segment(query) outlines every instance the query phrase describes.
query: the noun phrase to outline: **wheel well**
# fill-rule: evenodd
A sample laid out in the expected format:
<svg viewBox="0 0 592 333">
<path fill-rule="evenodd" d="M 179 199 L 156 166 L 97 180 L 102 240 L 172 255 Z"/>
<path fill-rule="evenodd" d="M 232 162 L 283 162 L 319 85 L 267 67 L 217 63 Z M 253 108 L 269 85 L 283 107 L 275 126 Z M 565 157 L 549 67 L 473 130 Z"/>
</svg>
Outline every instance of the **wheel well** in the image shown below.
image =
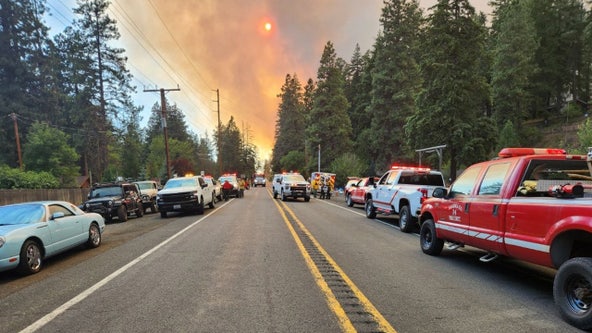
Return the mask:
<svg viewBox="0 0 592 333">
<path fill-rule="evenodd" d="M 592 235 L 591 233 L 579 230 L 571 230 L 558 235 L 553 241 L 551 245 L 550 253 L 553 266 L 557 268 L 566 261 L 575 257 L 592 257 Z"/>
<path fill-rule="evenodd" d="M 401 207 L 405 206 L 409 206 L 409 202 L 408 199 L 401 199 L 399 202 L 399 212 L 401 208 Z M 393 208 L 394 210 L 394 207 Z"/>
<path fill-rule="evenodd" d="M 24 242 L 31 240 L 36 242 L 39 246 L 39 248 L 41 252 L 42 257 L 45 257 L 45 248 L 43 242 L 40 238 L 36 237 L 30 237 Z"/>
<path fill-rule="evenodd" d="M 427 212 L 423 214 L 419 217 L 419 223 L 421 227 L 421 224 L 425 221 L 429 219 L 433 219 L 432 215 L 429 213 Z"/>
</svg>

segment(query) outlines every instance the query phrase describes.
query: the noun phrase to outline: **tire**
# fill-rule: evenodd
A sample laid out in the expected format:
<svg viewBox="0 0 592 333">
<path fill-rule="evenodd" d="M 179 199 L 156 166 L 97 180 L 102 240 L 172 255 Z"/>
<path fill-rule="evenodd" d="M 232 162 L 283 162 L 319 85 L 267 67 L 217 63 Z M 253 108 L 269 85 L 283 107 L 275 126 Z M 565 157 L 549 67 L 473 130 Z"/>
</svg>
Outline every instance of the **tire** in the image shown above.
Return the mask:
<svg viewBox="0 0 592 333">
<path fill-rule="evenodd" d="M 208 206 L 209 206 L 210 209 L 214 209 L 215 207 L 215 196 L 216 195 L 212 194 L 211 202 L 210 202 Z"/>
<path fill-rule="evenodd" d="M 578 257 L 569 260 L 560 266 L 554 279 L 553 292 L 555 303 L 563 319 L 572 325 L 580 329 L 585 330 L 592 329 L 592 299 L 590 295 L 592 291 L 592 258 L 584 257 Z"/>
<path fill-rule="evenodd" d="M 276 199 L 277 199 L 278 194 L 274 189 L 273 194 L 273 198 Z"/>
<path fill-rule="evenodd" d="M 366 217 L 370 219 L 374 219 L 376 216 L 376 209 L 373 205 L 373 203 L 372 199 L 367 199 L 365 203 L 365 211 Z"/>
<path fill-rule="evenodd" d="M 95 223 L 91 223 L 90 227 L 89 228 L 89 236 L 87 242 L 87 247 L 90 248 L 96 248 L 100 246 L 102 240 L 100 231 L 98 225 Z"/>
<path fill-rule="evenodd" d="M 444 244 L 444 240 L 437 238 L 435 225 L 433 219 L 428 219 L 422 223 L 420 230 L 420 244 L 422 251 L 426 254 L 436 256 L 440 254 L 443 248 Z"/>
<path fill-rule="evenodd" d="M 305 196 L 304 199 L 305 202 L 309 202 L 310 200 L 310 196 Z"/>
<path fill-rule="evenodd" d="M 35 241 L 31 240 L 27 240 L 23 245 L 20 252 L 20 261 L 17 267 L 18 272 L 24 275 L 29 275 L 37 273 L 41 270 L 42 266 L 42 253 L 39 244 Z"/>
<path fill-rule="evenodd" d="M 414 220 L 412 216 L 411 215 L 410 209 L 408 205 L 405 205 L 401 207 L 399 214 L 399 225 L 400 229 L 402 232 L 407 233 L 411 232 L 414 226 Z"/>
<path fill-rule="evenodd" d="M 136 217 L 138 217 L 138 218 L 143 216 L 144 214 L 144 209 L 142 204 L 140 204 L 138 208 L 136 210 Z"/>
<path fill-rule="evenodd" d="M 125 205 L 122 205 L 118 208 L 117 212 L 118 218 L 120 222 L 126 222 L 128 218 L 127 213 L 127 209 Z"/>
<path fill-rule="evenodd" d="M 160 211 L 160 214 L 161 218 L 167 218 L 167 212 L 165 211 Z"/>
<path fill-rule="evenodd" d="M 158 212 L 158 207 L 153 200 L 150 205 L 150 207 L 151 213 L 155 213 Z"/>
<path fill-rule="evenodd" d="M 283 191 L 282 190 L 281 196 L 281 200 L 283 201 L 287 201 L 287 198 Z"/>
<path fill-rule="evenodd" d="M 351 195 L 347 194 L 349 195 L 346 195 L 346 203 L 348 207 L 353 207 L 354 205 L 354 203 L 351 198 Z"/>
<path fill-rule="evenodd" d="M 202 197 L 196 208 L 196 210 L 197 214 L 201 214 L 200 215 L 204 213 L 204 202 Z"/>
</svg>

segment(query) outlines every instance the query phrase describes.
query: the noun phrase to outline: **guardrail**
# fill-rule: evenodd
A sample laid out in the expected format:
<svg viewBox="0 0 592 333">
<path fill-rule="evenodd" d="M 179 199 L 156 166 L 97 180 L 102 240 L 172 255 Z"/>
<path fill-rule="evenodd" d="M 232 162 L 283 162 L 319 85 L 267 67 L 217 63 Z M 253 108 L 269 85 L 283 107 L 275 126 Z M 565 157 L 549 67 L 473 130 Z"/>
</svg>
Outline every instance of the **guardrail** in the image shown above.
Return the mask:
<svg viewBox="0 0 592 333">
<path fill-rule="evenodd" d="M 90 188 L 74 188 L 70 189 L 0 189 L 0 205 L 4 205 L 14 203 L 33 201 L 54 200 L 58 200 L 67 201 L 77 205 L 81 204 L 85 201 L 90 191 Z"/>
</svg>

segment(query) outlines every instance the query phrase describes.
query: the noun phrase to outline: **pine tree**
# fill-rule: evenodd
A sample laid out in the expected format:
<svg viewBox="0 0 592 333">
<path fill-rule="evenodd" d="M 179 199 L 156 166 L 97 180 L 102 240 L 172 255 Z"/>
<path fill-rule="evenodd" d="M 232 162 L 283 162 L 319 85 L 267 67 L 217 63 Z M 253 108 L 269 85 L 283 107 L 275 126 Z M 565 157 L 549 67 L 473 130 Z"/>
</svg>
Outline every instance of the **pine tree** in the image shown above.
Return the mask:
<svg viewBox="0 0 592 333">
<path fill-rule="evenodd" d="M 74 13 L 81 16 L 74 23 L 77 35 L 80 36 L 80 44 L 83 48 L 82 50 L 91 61 L 90 67 L 76 69 L 84 72 L 87 78 L 85 82 L 92 82 L 90 98 L 87 102 L 93 106 L 85 109 L 91 113 L 85 115 L 88 122 L 85 124 L 89 130 L 96 133 L 94 140 L 87 141 L 85 154 L 90 163 L 90 167 L 99 178 L 108 165 L 108 155 L 109 137 L 108 132 L 112 130 L 114 120 L 127 118 L 129 114 L 121 114 L 124 104 L 129 100 L 129 96 L 133 90 L 130 84 L 131 76 L 125 65 L 126 60 L 123 49 L 112 47 L 109 43 L 120 38 L 120 34 L 117 29 L 116 22 L 107 15 L 107 10 L 110 4 L 109 0 L 94 0 L 86 1 L 78 0 Z"/>
<path fill-rule="evenodd" d="M 413 157 L 405 139 L 404 127 L 407 117 L 412 116 L 415 106 L 414 98 L 420 86 L 419 68 L 416 61 L 417 42 L 419 41 L 419 33 L 423 18 L 418 2 L 414 0 L 385 0 L 380 19 L 382 32 L 377 39 L 375 48 L 376 58 L 371 72 L 372 76 L 371 102 L 367 110 L 371 117 L 371 127 L 372 138 L 370 150 L 375 152 L 375 164 L 385 167 L 395 160 L 407 160 Z M 415 143 L 412 136 L 411 144 Z"/>
<path fill-rule="evenodd" d="M 310 112 L 310 120 L 311 124 L 307 127 L 306 132 L 307 137 L 312 147 L 321 147 L 321 169 L 326 168 L 331 164 L 334 159 L 346 152 L 350 152 L 353 145 L 351 140 L 352 132 L 351 122 L 347 114 L 349 104 L 345 95 L 344 61 L 337 58 L 332 42 L 327 42 L 322 55 L 317 73 L 317 81 L 314 95 L 313 106 Z"/>
<path fill-rule="evenodd" d="M 300 151 L 304 150 L 305 144 L 305 116 L 303 112 L 303 94 L 301 85 L 296 74 L 292 75 L 288 74 L 278 96 L 281 100 L 278 109 L 278 116 L 276 121 L 275 136 L 275 141 L 273 149 L 272 167 L 275 172 L 280 172 L 283 168 L 280 160 L 291 151 Z"/>
<path fill-rule="evenodd" d="M 422 49 L 424 53 L 420 65 L 423 81 L 423 87 L 417 99 L 417 107 L 414 115 L 410 117 L 405 129 L 415 148 L 428 147 L 445 144 L 444 154 L 450 158 L 450 176 L 455 180 L 457 168 L 487 158 L 494 146 L 497 130 L 491 119 L 486 117 L 486 112 L 483 101 L 484 97 L 489 95 L 489 89 L 485 76 L 479 74 L 480 59 L 484 54 L 485 27 L 477 21 L 474 9 L 467 0 L 439 0 L 433 13 L 429 16 L 427 29 L 423 38 Z"/>
<path fill-rule="evenodd" d="M 521 127 L 522 123 L 529 113 L 529 108 L 532 107 L 533 99 L 530 89 L 530 82 L 537 71 L 537 67 L 534 61 L 534 56 L 538 46 L 534 24 L 531 16 L 532 0 L 517 1 L 513 0 L 504 0 L 493 3 L 496 16 L 492 24 L 493 33 L 492 44 L 493 61 L 492 72 L 492 93 L 493 115 L 499 127 L 508 121 Z"/>
<path fill-rule="evenodd" d="M 43 111 L 48 111 L 47 90 L 43 74 L 49 66 L 45 52 L 48 46 L 47 35 L 47 28 L 42 24 L 41 19 L 45 11 L 44 0 L 25 0 L 21 1 L 7 0 L 0 0 L 0 88 L 0 116 L 3 126 L 11 125 L 11 114 L 15 114 L 21 119 L 25 119 L 29 121 L 20 125 L 20 133 L 27 133 L 29 127 L 35 119 L 41 120 L 38 116 L 43 114 Z M 0 146 L 0 164 L 5 163 L 13 167 L 17 165 L 16 139 L 14 131 L 0 131 L 0 141 L 6 143 Z M 18 134 L 24 138 L 24 134 Z"/>
</svg>

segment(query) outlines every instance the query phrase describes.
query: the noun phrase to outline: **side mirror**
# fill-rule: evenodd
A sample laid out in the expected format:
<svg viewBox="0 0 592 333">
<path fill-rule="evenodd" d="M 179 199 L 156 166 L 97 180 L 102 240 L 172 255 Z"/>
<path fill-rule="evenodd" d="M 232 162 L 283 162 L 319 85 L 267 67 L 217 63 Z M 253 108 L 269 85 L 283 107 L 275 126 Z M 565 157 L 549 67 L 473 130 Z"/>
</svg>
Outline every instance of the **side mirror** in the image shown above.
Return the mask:
<svg viewBox="0 0 592 333">
<path fill-rule="evenodd" d="M 438 188 L 435 188 L 432 194 L 432 197 L 437 198 L 445 198 L 447 195 L 448 194 L 448 190 L 446 188 L 440 187 L 436 187 Z"/>
</svg>

